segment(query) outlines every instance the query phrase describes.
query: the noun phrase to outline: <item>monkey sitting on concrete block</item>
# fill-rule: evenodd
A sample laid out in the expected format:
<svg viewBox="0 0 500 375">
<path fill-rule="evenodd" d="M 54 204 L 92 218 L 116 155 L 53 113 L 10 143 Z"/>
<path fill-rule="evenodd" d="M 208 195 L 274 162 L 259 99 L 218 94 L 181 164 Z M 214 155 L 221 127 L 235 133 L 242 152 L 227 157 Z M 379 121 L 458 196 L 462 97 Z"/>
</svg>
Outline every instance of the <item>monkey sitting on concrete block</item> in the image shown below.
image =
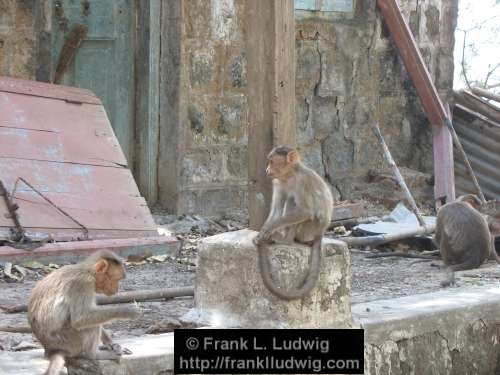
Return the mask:
<svg viewBox="0 0 500 375">
<path fill-rule="evenodd" d="M 45 349 L 45 355 L 49 358 L 50 363 L 45 375 L 59 375 L 65 364 L 65 358 L 74 358 L 119 360 L 125 351 L 117 344 L 113 343 L 110 336 L 102 329 L 101 325 L 116 319 L 133 319 L 139 317 L 139 310 L 135 305 L 119 306 L 97 306 L 95 300 L 95 293 L 102 293 L 109 296 L 114 294 L 118 291 L 119 283 L 125 276 L 125 270 L 122 259 L 109 250 L 100 250 L 78 264 L 65 266 L 53 272 L 38 282 L 31 293 L 28 304 L 28 319 L 34 334 Z M 112 350 L 100 350 L 99 346 L 101 342 Z"/>
<path fill-rule="evenodd" d="M 253 240 L 258 249 L 259 267 L 264 283 L 271 292 L 282 299 L 290 300 L 303 298 L 312 290 L 318 280 L 321 263 L 321 244 L 324 234 L 330 223 L 333 207 L 333 197 L 327 184 L 316 172 L 301 163 L 298 151 L 293 148 L 285 146 L 280 146 L 273 149 L 269 154 L 266 172 L 273 180 L 273 189 L 271 206 L 269 214 L 258 235 Z M 295 241 L 305 244 L 312 244 L 309 271 L 302 286 L 295 290 L 286 291 L 277 287 L 271 277 L 271 267 L 265 244 L 274 242 L 287 244 L 291 244 Z"/>
<path fill-rule="evenodd" d="M 459 197 L 456 201 L 448 203 L 441 207 L 438 212 L 434 240 L 440 251 L 443 260 L 448 270 L 448 274 L 445 280 L 441 282 L 441 286 L 449 286 L 455 282 L 454 271 L 466 270 L 479 267 L 487 258 L 492 257 L 500 264 L 500 260 L 494 248 L 494 240 L 490 230 L 496 228 L 497 223 L 491 220 L 485 215 L 478 210 L 481 203 L 475 195 L 469 194 Z"/>
</svg>

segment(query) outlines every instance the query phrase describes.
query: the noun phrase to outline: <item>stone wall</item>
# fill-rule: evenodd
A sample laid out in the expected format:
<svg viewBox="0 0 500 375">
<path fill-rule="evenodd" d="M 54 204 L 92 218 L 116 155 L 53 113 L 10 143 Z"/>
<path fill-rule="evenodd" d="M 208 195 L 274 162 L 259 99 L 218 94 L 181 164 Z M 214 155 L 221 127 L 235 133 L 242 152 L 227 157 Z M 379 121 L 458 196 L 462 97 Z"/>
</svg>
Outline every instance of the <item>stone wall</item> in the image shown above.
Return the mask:
<svg viewBox="0 0 500 375">
<path fill-rule="evenodd" d="M 364 180 L 368 171 L 384 166 L 381 151 L 368 125 L 377 120 L 396 161 L 402 166 L 432 173 L 433 165 L 431 130 L 414 89 L 401 60 L 372 0 L 355 0 L 354 12 L 340 13 L 296 11 L 296 123 L 298 144 L 304 155 L 305 162 L 329 180 L 339 199 L 352 198 L 351 184 L 353 179 Z M 245 85 L 244 0 L 217 0 L 207 1 L 187 0 L 184 9 L 185 38 L 184 43 L 186 84 L 181 95 L 188 103 L 180 125 L 184 131 L 180 140 L 185 148 L 181 170 L 178 200 L 175 209 L 179 212 L 221 213 L 228 209 L 246 206 L 247 103 Z M 457 1 L 434 0 L 430 1 L 405 0 L 399 2 L 409 23 L 435 83 L 442 97 L 449 98 L 452 86 L 454 32 L 457 14 Z"/>
<path fill-rule="evenodd" d="M 14 1 L 10 0 L 0 0 L 0 75 L 10 76 L 19 78 L 34 79 L 35 73 L 36 40 L 35 33 L 35 16 L 36 0 L 30 0 Z"/>
<path fill-rule="evenodd" d="M 322 172 L 338 190 L 342 199 L 350 198 L 350 180 L 355 175 L 363 176 L 371 168 L 376 168 L 384 165 L 379 147 L 370 129 L 370 124 L 377 121 L 396 162 L 400 165 L 426 172 L 433 172 L 433 164 L 431 131 L 418 98 L 392 40 L 382 22 L 374 1 L 356 1 L 355 13 L 336 17 L 311 18 L 307 13 L 297 19 L 296 30 L 297 55 L 296 108 L 296 120 L 299 142 L 306 154 L 306 160 L 318 171 Z M 452 89 L 454 31 L 456 19 L 456 1 L 399 1 L 426 62 L 432 78 L 443 98 L 448 98 Z"/>
<path fill-rule="evenodd" d="M 432 147 L 431 132 L 415 91 L 377 11 L 374 0 L 354 0 L 354 12 L 339 13 L 296 11 L 296 120 L 298 144 L 304 155 L 305 162 L 329 180 L 339 199 L 348 199 L 353 197 L 352 183 L 354 178 L 362 187 L 368 170 L 383 166 L 382 156 L 369 127 L 370 123 L 377 120 L 396 161 L 399 165 L 432 173 Z M 246 209 L 248 115 L 245 40 L 245 0 L 184 0 L 172 3 L 162 14 L 162 80 L 160 84 L 160 149 L 158 169 L 159 203 L 174 213 L 220 214 L 227 211 Z M 50 75 L 49 51 L 40 51 L 38 46 L 46 35 L 44 28 L 50 28 L 50 17 L 43 17 L 44 12 L 50 14 L 50 0 L 0 0 L 0 74 L 22 78 L 46 80 Z M 454 30 L 456 22 L 458 0 L 399 0 L 432 76 L 443 98 L 448 98 L 452 87 Z"/>
<path fill-rule="evenodd" d="M 167 203 L 168 208 L 179 213 L 186 212 L 195 212 L 209 214 L 221 213 L 234 208 L 246 207 L 248 107 L 246 93 L 246 66 L 244 30 L 244 0 L 220 0 L 216 1 L 191 0 L 183 2 L 181 56 L 180 113 L 178 127 L 177 139 L 180 161 L 177 172 L 165 171 L 168 177 L 176 179 L 177 201 L 169 203 L 169 197 L 162 193 L 160 181 L 160 200 Z"/>
</svg>

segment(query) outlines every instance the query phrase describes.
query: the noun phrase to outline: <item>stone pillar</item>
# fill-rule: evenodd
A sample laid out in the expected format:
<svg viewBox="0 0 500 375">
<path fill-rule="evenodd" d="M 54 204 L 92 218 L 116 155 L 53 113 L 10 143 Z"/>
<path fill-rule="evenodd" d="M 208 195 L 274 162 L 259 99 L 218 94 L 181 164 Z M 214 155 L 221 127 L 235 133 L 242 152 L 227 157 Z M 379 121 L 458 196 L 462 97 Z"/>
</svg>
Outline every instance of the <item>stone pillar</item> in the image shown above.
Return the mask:
<svg viewBox="0 0 500 375">
<path fill-rule="evenodd" d="M 311 294 L 300 300 L 288 301 L 280 299 L 269 292 L 263 283 L 258 267 L 257 250 L 251 241 L 257 232 L 246 229 L 213 236 L 202 240 L 199 245 L 198 265 L 195 288 L 195 305 L 198 312 L 208 324 L 221 327 L 274 328 L 351 328 L 350 290 L 351 282 L 349 250 L 344 242 L 324 238 L 322 249 L 323 258 L 319 280 Z M 293 247 L 274 244 L 270 249 L 270 256 L 275 282 L 287 289 L 302 281 L 308 267 L 310 247 L 298 244 Z"/>
</svg>

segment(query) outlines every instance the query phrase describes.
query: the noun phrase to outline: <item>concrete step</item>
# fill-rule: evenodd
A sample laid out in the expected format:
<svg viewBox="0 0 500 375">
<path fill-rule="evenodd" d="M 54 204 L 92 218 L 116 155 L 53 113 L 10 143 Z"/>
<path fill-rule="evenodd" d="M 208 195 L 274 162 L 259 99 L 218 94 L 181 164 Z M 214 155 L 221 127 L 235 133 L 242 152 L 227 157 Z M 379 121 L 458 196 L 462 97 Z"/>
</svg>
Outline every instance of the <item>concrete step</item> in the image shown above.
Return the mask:
<svg viewBox="0 0 500 375">
<path fill-rule="evenodd" d="M 151 375 L 164 374 L 167 372 L 173 372 L 174 364 L 174 337 L 173 333 L 155 335 L 148 335 L 120 340 L 115 340 L 123 347 L 130 349 L 134 354 L 124 356 L 119 365 L 112 361 L 101 361 L 102 371 L 104 375 Z M 49 361 L 43 357 L 43 349 L 20 352 L 0 352 L 0 374 L 5 375 L 33 375 L 42 374 L 47 369 Z"/>
</svg>

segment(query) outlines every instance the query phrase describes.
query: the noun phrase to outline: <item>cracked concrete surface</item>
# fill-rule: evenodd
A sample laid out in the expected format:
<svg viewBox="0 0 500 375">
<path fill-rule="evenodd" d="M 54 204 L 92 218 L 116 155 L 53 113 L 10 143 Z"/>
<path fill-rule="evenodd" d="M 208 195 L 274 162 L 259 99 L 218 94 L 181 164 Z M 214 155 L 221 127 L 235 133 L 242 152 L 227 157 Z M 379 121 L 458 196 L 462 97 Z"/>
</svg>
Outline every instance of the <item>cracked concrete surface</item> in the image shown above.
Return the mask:
<svg viewBox="0 0 500 375">
<path fill-rule="evenodd" d="M 436 292 L 392 299 L 374 301 L 352 305 L 353 318 L 365 329 L 365 375 L 397 374 L 472 374 L 476 375 L 487 374 L 498 374 L 500 369 L 497 363 L 499 350 L 498 340 L 500 317 L 500 289 L 494 285 L 461 289 L 447 289 Z"/>
</svg>

